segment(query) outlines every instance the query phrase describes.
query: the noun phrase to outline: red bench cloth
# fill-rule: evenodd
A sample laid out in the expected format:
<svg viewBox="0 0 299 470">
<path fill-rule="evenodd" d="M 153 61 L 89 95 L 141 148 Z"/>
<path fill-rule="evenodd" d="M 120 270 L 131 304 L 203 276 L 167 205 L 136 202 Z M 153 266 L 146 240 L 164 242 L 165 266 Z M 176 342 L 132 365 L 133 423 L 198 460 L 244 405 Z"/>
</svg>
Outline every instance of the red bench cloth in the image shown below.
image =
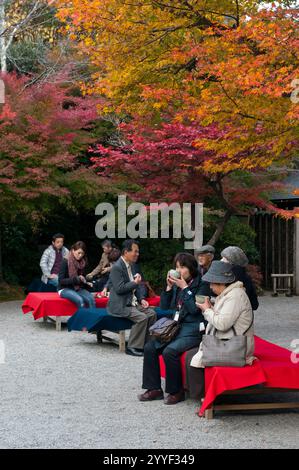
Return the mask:
<svg viewBox="0 0 299 470">
<path fill-rule="evenodd" d="M 22 309 L 24 314 L 31 312 L 35 320 L 48 316 L 71 316 L 78 310 L 77 306 L 68 300 L 60 297 L 58 293 L 30 293 L 23 302 Z M 106 308 L 108 300 L 109 299 L 104 297 L 102 298 L 96 298 L 96 308 Z M 151 307 L 159 306 L 160 301 L 160 297 L 158 296 L 147 299 Z"/>
<path fill-rule="evenodd" d="M 299 389 L 299 363 L 296 364 L 291 361 L 291 351 L 264 340 L 255 335 L 255 356 L 259 359 L 254 362 L 252 366 L 249 365 L 242 368 L 222 367 L 215 367 L 205 368 L 205 397 L 198 415 L 202 416 L 207 408 L 213 403 L 217 396 L 226 391 L 239 389 L 261 384 L 270 388 L 278 388 Z M 186 385 L 186 379 L 185 360 L 186 352 L 181 357 L 183 384 Z M 162 355 L 160 361 L 161 377 L 165 377 L 165 366 Z"/>
</svg>

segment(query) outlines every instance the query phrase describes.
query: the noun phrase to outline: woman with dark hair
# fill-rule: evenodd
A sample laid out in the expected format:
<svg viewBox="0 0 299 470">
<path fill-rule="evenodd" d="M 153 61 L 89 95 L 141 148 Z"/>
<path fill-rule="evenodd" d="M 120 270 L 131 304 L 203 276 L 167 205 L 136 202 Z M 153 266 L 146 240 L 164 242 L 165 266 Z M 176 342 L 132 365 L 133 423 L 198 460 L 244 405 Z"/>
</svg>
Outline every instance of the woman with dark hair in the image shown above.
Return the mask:
<svg viewBox="0 0 299 470">
<path fill-rule="evenodd" d="M 103 251 L 100 261 L 93 271 L 92 271 L 86 275 L 87 281 L 93 281 L 94 291 L 98 292 L 102 290 L 108 281 L 110 272 L 112 268 L 112 264 L 109 260 L 109 256 L 111 253 L 114 247 L 113 243 L 109 239 L 105 239 L 101 244 Z"/>
<path fill-rule="evenodd" d="M 161 383 L 159 361 L 159 355 L 162 354 L 165 363 L 166 371 L 166 391 L 169 395 L 165 398 L 164 403 L 169 405 L 177 403 L 184 400 L 185 396 L 182 381 L 180 357 L 183 352 L 193 348 L 198 347 L 201 341 L 202 332 L 205 328 L 205 321 L 201 311 L 195 304 L 195 294 L 208 295 L 205 290 L 207 285 L 203 286 L 204 291 L 202 291 L 201 282 L 196 259 L 190 253 L 179 253 L 175 258 L 174 263 L 177 273 L 177 277 L 172 277 L 170 271 L 167 275 L 167 286 L 161 295 L 160 307 L 164 310 L 175 309 L 177 310 L 175 318 L 179 315 L 179 319 L 181 323 L 181 327 L 176 337 L 169 343 L 161 343 L 158 339 L 154 339 L 147 342 L 144 349 L 143 382 L 142 388 L 146 389 L 146 392 L 138 396 L 140 401 L 150 401 L 164 398 Z"/>
<path fill-rule="evenodd" d="M 76 304 L 78 308 L 86 306 L 89 307 L 95 307 L 95 301 L 93 296 L 87 289 L 92 287 L 92 283 L 87 282 L 85 276 L 85 271 L 87 266 L 86 247 L 85 243 L 81 241 L 77 241 L 71 248 L 68 259 L 63 260 L 59 275 L 59 295 L 63 298 L 67 299 Z"/>
</svg>

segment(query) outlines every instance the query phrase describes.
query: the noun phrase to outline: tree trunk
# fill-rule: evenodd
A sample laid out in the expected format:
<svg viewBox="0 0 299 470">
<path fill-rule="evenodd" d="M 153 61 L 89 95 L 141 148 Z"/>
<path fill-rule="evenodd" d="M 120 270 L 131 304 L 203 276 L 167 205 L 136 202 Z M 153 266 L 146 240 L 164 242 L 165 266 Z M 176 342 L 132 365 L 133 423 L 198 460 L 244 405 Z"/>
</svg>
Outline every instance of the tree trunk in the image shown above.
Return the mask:
<svg viewBox="0 0 299 470">
<path fill-rule="evenodd" d="M 228 209 L 225 213 L 224 217 L 220 220 L 214 233 L 208 242 L 210 245 L 214 246 L 220 237 L 224 230 L 227 223 L 230 219 L 233 214 L 233 211 Z"/>
<path fill-rule="evenodd" d="M 5 0 L 0 0 L 0 52 L 1 72 L 6 74 L 7 70 L 7 64 L 6 45 L 5 34 L 4 34 L 6 26 L 5 9 Z"/>
</svg>

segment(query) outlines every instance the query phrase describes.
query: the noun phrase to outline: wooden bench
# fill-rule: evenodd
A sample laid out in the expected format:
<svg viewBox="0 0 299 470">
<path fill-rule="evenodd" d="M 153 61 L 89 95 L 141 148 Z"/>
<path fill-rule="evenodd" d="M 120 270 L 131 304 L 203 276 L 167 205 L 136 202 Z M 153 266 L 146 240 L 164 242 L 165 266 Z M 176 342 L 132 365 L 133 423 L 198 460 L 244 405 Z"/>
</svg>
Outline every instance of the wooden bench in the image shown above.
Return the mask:
<svg viewBox="0 0 299 470">
<path fill-rule="evenodd" d="M 92 308 L 80 308 L 68 321 L 68 331 L 86 331 L 90 333 L 96 333 L 98 343 L 102 343 L 104 339 L 111 342 L 115 341 L 105 334 L 106 331 L 115 333 L 119 335 L 119 339 L 118 344 L 120 352 L 125 352 L 125 331 L 131 329 L 133 325 L 132 321 L 126 318 L 113 316 L 108 313 L 106 309 Z M 155 309 L 158 317 L 173 315 L 173 311 L 171 310 L 166 311 L 162 310 L 158 307 L 151 307 Z"/>
<path fill-rule="evenodd" d="M 205 370 L 205 396 L 201 401 L 201 405 L 198 411 L 198 416 L 208 419 L 213 419 L 215 411 L 239 411 L 293 409 L 299 409 L 299 362 L 291 360 L 294 352 L 267 341 L 255 335 L 255 350 L 254 355 L 259 359 L 250 366 L 248 365 L 241 368 L 223 367 L 207 367 Z M 273 394 L 276 393 L 297 393 L 296 399 L 288 402 L 279 402 L 275 399 L 266 403 L 253 403 L 251 399 L 251 395 Z M 186 376 L 186 352 L 181 355 L 182 380 L 185 390 L 188 391 Z M 237 403 L 235 402 L 223 403 L 223 398 L 228 396 L 233 398 L 239 395 L 247 395 L 246 403 Z M 162 354 L 160 357 L 160 365 L 161 377 L 165 379 L 165 365 Z"/>
<path fill-rule="evenodd" d="M 251 387 L 224 392 L 220 397 L 227 396 L 232 397 L 245 395 L 245 396 L 282 393 L 298 393 L 298 400 L 290 402 L 275 402 L 275 401 L 259 403 L 218 403 L 217 399 L 204 413 L 204 418 L 213 420 L 215 411 L 243 411 L 266 410 L 298 409 L 299 409 L 299 389 L 272 388 L 260 386 L 261 387 Z"/>
<path fill-rule="evenodd" d="M 56 325 L 56 330 L 60 332 L 62 328 L 62 323 L 67 321 L 79 308 L 69 300 L 61 298 L 57 292 L 46 293 L 36 292 L 37 293 L 31 292 L 25 299 L 22 306 L 22 310 L 24 314 L 32 313 L 34 320 L 42 319 L 46 323 L 50 318 Z M 95 300 L 97 309 L 105 309 L 109 299 L 106 297 L 97 298 Z M 147 299 L 151 307 L 155 307 L 159 305 L 160 301 L 160 296 L 155 296 Z M 121 333 L 122 337 L 123 333 Z"/>
<path fill-rule="evenodd" d="M 125 330 L 121 330 L 114 332 L 117 333 L 119 336 L 118 346 L 120 352 L 125 352 L 126 348 L 126 341 L 125 334 Z M 97 336 L 97 340 L 98 344 L 99 344 L 103 343 L 103 339 L 104 340 L 115 343 L 114 342 L 113 338 L 110 337 L 104 334 L 103 335 L 103 330 L 96 332 Z"/>
<path fill-rule="evenodd" d="M 294 274 L 283 274 L 273 273 L 271 275 L 273 282 L 273 296 L 277 296 L 278 295 L 278 291 L 281 292 L 286 292 L 288 296 L 292 296 L 293 290 L 293 282 Z M 284 280 L 286 279 L 287 281 L 287 288 L 277 287 L 279 286 L 278 281 L 280 280 Z"/>
</svg>

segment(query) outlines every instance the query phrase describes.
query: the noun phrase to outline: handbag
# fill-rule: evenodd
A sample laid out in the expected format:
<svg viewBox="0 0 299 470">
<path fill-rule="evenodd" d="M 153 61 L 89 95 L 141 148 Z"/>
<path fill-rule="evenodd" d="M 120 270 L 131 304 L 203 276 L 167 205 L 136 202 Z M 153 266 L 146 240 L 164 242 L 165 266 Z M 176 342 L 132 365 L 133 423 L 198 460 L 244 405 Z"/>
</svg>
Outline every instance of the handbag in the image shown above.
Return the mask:
<svg viewBox="0 0 299 470">
<path fill-rule="evenodd" d="M 156 321 L 149 329 L 149 334 L 154 338 L 165 344 L 171 342 L 177 335 L 181 327 L 182 322 L 185 317 L 187 313 L 182 314 L 181 310 L 182 308 L 181 302 L 178 306 L 178 310 L 174 313 L 174 318 L 172 319 L 164 317 Z M 192 284 L 192 280 L 188 285 Z"/>
<path fill-rule="evenodd" d="M 166 343 L 171 342 L 175 338 L 179 331 L 181 326 L 179 322 L 173 319 L 168 318 L 164 317 L 156 321 L 149 329 L 150 336 L 151 336 L 158 340 L 162 343 Z"/>
<path fill-rule="evenodd" d="M 235 335 L 230 339 L 220 339 L 215 336 L 216 328 L 213 335 L 203 335 L 202 340 L 202 362 L 205 367 L 212 367 L 216 366 L 221 367 L 242 367 L 246 365 L 247 345 L 247 337 L 245 336 L 246 332 L 250 329 L 254 320 L 254 316 L 250 325 L 242 335 L 237 335 L 233 326 L 232 328 Z"/>
</svg>

